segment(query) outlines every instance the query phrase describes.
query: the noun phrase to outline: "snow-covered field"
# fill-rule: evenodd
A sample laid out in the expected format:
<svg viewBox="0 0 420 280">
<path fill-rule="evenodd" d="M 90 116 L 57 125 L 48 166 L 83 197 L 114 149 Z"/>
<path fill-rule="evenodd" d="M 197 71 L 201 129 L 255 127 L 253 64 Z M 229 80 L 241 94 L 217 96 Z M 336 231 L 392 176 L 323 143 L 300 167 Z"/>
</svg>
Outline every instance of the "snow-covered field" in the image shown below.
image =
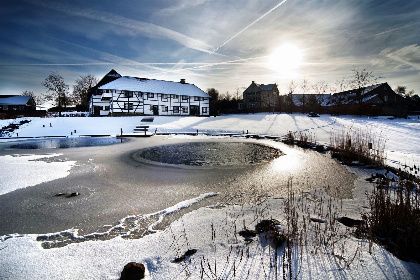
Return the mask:
<svg viewBox="0 0 420 280">
<path fill-rule="evenodd" d="M 150 125 L 149 132 L 168 132 L 198 132 L 218 133 L 222 132 L 245 133 L 279 136 L 285 135 L 290 131 L 312 133 L 320 144 L 329 144 L 331 132 L 336 131 L 341 131 L 343 128 L 368 131 L 377 136 L 385 139 L 388 164 L 397 167 L 404 165 L 412 166 L 420 163 L 420 121 L 419 116 L 412 116 L 408 119 L 396 119 L 385 117 L 374 118 L 354 116 L 340 116 L 322 115 L 318 118 L 312 118 L 302 114 L 261 114 L 226 115 L 217 117 L 171 117 L 157 116 L 152 123 L 141 123 L 142 117 L 121 117 L 107 118 L 95 117 L 55 118 L 29 118 L 32 122 L 24 125 L 10 136 L 28 137 L 51 136 L 63 136 L 76 137 L 80 135 L 119 135 L 122 128 L 123 134 L 132 133 L 136 125 Z M 0 120 L 0 127 L 8 124 L 11 120 Z"/>
<path fill-rule="evenodd" d="M 335 230 L 343 235 L 337 238 L 334 250 L 317 242 L 318 223 L 309 221 L 309 217 L 327 220 L 332 211 L 336 217 L 345 216 L 357 218 L 368 207 L 365 192 L 373 187 L 363 179 L 372 171 L 353 168 L 348 169 L 360 177 L 355 184 L 354 199 L 333 201 L 330 212 L 326 203 L 330 197 L 321 190 L 306 192 L 295 204 L 301 217 L 305 217 L 308 235 L 305 242 L 298 242 L 291 247 L 290 267 L 285 266 L 287 259 L 282 257 L 284 248 L 280 248 L 276 258 L 275 250 L 262 235 L 255 237 L 250 243 L 236 233 L 244 228 L 253 229 L 258 220 L 273 218 L 285 223 L 284 198 L 268 197 L 255 197 L 261 204 L 231 205 L 201 208 L 185 215 L 165 229 L 139 239 L 127 240 L 119 237 L 106 241 L 89 241 L 71 244 L 61 248 L 43 249 L 36 235 L 10 235 L 1 237 L 0 248 L 0 279 L 118 279 L 124 265 L 133 261 L 146 265 L 146 279 L 280 279 L 291 270 L 294 278 L 301 279 L 420 279 L 420 265 L 402 261 L 375 244 L 369 254 L 369 244 L 352 236 L 346 227 L 337 223 Z M 187 132 L 216 133 L 227 132 L 282 136 L 290 132 L 303 131 L 314 134 L 320 144 L 328 144 L 331 132 L 344 128 L 365 129 L 387 139 L 386 146 L 388 163 L 395 166 L 420 164 L 420 121 L 417 116 L 411 119 L 396 119 L 343 116 L 337 117 L 325 115 L 318 118 L 312 118 L 299 114 L 254 114 L 250 115 L 231 115 L 207 118 L 195 117 L 156 117 L 152 123 L 141 123 L 142 117 L 90 118 L 31 118 L 31 123 L 23 125 L 10 136 L 17 137 L 64 136 L 75 137 L 94 134 L 113 135 L 132 132 L 136 125 L 150 125 L 151 132 Z M 40 182 L 34 179 L 51 180 L 46 176 L 22 175 L 24 181 L 13 187 L 11 172 L 18 170 L 38 170 L 45 162 L 37 160 L 39 156 L 18 157 L 0 156 L 0 171 L 2 186 L 12 186 L 7 189 L 0 188 L 0 195 L 22 187 L 32 186 Z M 209 194 L 203 194 L 194 199 L 155 213 L 160 217 L 193 204 Z M 53 173 L 64 177 L 75 163 L 71 162 L 56 162 Z M 197 253 L 178 263 L 172 261 L 189 249 L 196 249 Z M 11 121 L 1 120 L 0 127 Z M 299 229 L 304 229 L 300 222 Z M 2 139 L 8 141 L 18 139 Z"/>
</svg>

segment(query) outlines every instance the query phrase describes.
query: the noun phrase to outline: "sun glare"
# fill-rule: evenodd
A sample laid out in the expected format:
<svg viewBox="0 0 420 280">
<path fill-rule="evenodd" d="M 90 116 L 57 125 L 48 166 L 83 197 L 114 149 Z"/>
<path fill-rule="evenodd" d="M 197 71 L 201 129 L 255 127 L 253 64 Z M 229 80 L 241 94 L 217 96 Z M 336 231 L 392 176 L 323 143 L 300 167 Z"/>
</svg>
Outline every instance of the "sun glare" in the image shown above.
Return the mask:
<svg viewBox="0 0 420 280">
<path fill-rule="evenodd" d="M 297 71 L 303 61 L 303 54 L 302 50 L 293 44 L 284 44 L 277 48 L 268 58 L 268 67 L 273 70 L 283 75 L 288 77 L 292 77 L 297 75 Z"/>
</svg>

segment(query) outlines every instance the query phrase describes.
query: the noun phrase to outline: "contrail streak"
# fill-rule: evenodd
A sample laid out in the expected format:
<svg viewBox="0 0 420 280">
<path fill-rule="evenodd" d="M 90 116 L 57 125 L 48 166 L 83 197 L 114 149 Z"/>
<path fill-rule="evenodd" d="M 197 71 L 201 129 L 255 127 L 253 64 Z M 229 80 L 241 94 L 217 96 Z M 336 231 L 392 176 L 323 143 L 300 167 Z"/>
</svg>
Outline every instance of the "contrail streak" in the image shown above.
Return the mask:
<svg viewBox="0 0 420 280">
<path fill-rule="evenodd" d="M 284 0 L 278 4 L 260 17 L 256 20 L 247 26 L 232 37 L 221 45 L 211 52 L 211 54 L 213 54 L 219 49 L 232 40 L 238 36 L 246 30 L 252 26 L 266 16 L 279 7 L 287 1 L 288 0 Z"/>
<path fill-rule="evenodd" d="M 371 37 L 376 36 L 377 36 L 391 32 L 402 29 L 415 25 L 419 24 L 420 22 L 420 21 L 416 21 L 418 22 L 414 22 L 414 23 L 399 27 L 385 31 L 372 35 L 374 36 Z"/>
</svg>

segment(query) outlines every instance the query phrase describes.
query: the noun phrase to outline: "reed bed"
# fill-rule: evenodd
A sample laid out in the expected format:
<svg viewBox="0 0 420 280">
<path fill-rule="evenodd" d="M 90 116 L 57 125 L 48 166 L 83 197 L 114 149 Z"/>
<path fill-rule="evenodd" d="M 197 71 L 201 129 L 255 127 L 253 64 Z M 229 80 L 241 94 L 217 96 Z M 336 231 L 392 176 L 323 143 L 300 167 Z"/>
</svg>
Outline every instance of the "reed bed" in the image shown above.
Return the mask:
<svg viewBox="0 0 420 280">
<path fill-rule="evenodd" d="M 333 156 L 338 158 L 348 165 L 360 164 L 364 164 L 376 166 L 384 166 L 386 157 L 385 151 L 386 139 L 374 133 L 367 129 L 359 129 L 349 128 L 336 132 L 332 132 L 330 138 L 330 149 L 333 153 Z"/>
<path fill-rule="evenodd" d="M 362 215 L 363 220 L 367 226 L 366 232 L 370 242 L 375 242 L 383 245 L 391 252 L 399 258 L 408 261 L 420 262 L 420 202 L 418 178 L 412 176 L 405 172 L 400 172 L 398 181 L 392 180 L 386 176 L 377 179 L 375 188 L 369 196 L 371 211 Z"/>
</svg>

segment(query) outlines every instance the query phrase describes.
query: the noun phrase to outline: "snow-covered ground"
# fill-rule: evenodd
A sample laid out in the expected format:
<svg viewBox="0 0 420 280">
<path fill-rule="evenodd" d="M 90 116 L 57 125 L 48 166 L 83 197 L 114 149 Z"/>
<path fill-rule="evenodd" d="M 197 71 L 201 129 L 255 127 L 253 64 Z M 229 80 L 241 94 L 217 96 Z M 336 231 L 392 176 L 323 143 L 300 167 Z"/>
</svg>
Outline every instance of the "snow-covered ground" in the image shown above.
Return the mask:
<svg viewBox="0 0 420 280">
<path fill-rule="evenodd" d="M 2 156 L 0 164 L 1 168 L 0 186 L 0 195 L 13 191 L 17 189 L 35 185 L 43 182 L 50 181 L 67 176 L 71 168 L 75 165 L 75 161 L 51 161 L 60 154 L 37 155 L 21 154 L 17 154 L 15 155 L 8 155 Z M 47 162 L 42 159 L 49 159 Z"/>
<path fill-rule="evenodd" d="M 11 136 L 28 137 L 51 136 L 67 136 L 72 137 L 82 135 L 119 135 L 122 129 L 123 133 L 132 133 L 136 125 L 149 125 L 149 132 L 197 132 L 218 133 L 222 132 L 245 133 L 279 136 L 286 135 L 289 131 L 310 133 L 315 136 L 319 144 L 329 144 L 331 132 L 340 131 L 344 128 L 349 129 L 369 131 L 373 135 L 383 138 L 386 142 L 387 163 L 395 167 L 406 165 L 411 166 L 420 163 L 420 121 L 419 116 L 412 116 L 408 119 L 398 119 L 383 117 L 374 118 L 370 117 L 322 115 L 318 118 L 312 118 L 302 114 L 259 114 L 224 115 L 216 117 L 174 117 L 156 116 L 152 123 L 141 123 L 142 117 L 109 117 L 105 118 L 95 117 L 29 118 L 31 122 L 14 131 Z M 0 120 L 0 127 L 12 122 L 10 120 Z"/>
<path fill-rule="evenodd" d="M 299 231 L 306 227 L 307 237 L 301 242 L 296 242 L 291 248 L 291 265 L 286 267 L 287 258 L 283 258 L 283 246 L 276 252 L 263 235 L 255 236 L 252 241 L 247 241 L 236 233 L 244 228 L 253 229 L 258 220 L 273 218 L 285 223 L 285 198 L 271 197 L 255 197 L 256 203 L 201 208 L 185 215 L 160 232 L 158 223 L 154 224 L 156 232 L 139 239 L 126 239 L 119 237 L 105 241 L 89 241 L 71 244 L 61 248 L 43 249 L 42 243 L 36 240 L 39 235 L 10 235 L 1 237 L 0 248 L 0 279 L 118 279 L 124 265 L 133 261 L 146 265 L 146 279 L 280 279 L 291 270 L 294 278 L 305 279 L 420 279 L 420 265 L 402 261 L 375 244 L 369 254 L 369 244 L 352 236 L 346 227 L 338 223 L 324 232 L 324 225 L 309 221 L 309 217 L 328 220 L 332 214 L 336 217 L 346 216 L 357 218 L 368 206 L 365 193 L 373 187 L 363 179 L 372 171 L 350 168 L 359 178 L 355 185 L 354 198 L 347 200 L 332 200 L 332 207 L 328 207 L 329 196 L 321 190 L 304 193 L 294 204 L 299 214 Z M 249 115 L 232 115 L 205 118 L 199 117 L 156 117 L 152 123 L 141 123 L 141 117 L 95 118 L 30 118 L 31 122 L 22 126 L 10 136 L 17 137 L 64 136 L 75 137 L 94 134 L 113 135 L 132 132 L 136 125 L 150 125 L 150 131 L 165 132 L 205 132 L 209 133 L 232 132 L 282 136 L 291 131 L 313 133 L 320 143 L 328 145 L 331 132 L 345 128 L 366 129 L 386 139 L 388 163 L 396 166 L 420 164 L 420 120 L 416 117 L 409 120 L 344 116 L 337 117 L 325 115 L 318 118 L 312 118 L 299 114 L 253 114 Z M 7 174 L 25 169 L 36 170 L 46 162 L 36 160 L 41 157 L 32 155 L 25 157 L 0 156 L 0 172 L 2 184 L 11 186 L 12 177 Z M 154 214 L 162 218 L 168 213 L 176 212 L 212 194 L 202 194 L 194 199 L 178 204 Z M 320 231 L 329 236 L 336 232 L 334 249 L 318 241 Z M 64 176 L 75 163 L 71 162 L 58 162 L 54 173 Z M 34 178 L 49 179 L 27 174 L 18 188 L 38 184 Z M 178 263 L 172 261 L 189 249 L 196 249 L 197 253 Z M 0 195 L 12 191 L 14 187 L 0 191 Z M 0 127 L 9 124 L 8 120 L 0 120 Z M 54 153 L 42 157 L 55 157 Z M 74 231 L 68 230 L 62 236 Z"/>
</svg>

